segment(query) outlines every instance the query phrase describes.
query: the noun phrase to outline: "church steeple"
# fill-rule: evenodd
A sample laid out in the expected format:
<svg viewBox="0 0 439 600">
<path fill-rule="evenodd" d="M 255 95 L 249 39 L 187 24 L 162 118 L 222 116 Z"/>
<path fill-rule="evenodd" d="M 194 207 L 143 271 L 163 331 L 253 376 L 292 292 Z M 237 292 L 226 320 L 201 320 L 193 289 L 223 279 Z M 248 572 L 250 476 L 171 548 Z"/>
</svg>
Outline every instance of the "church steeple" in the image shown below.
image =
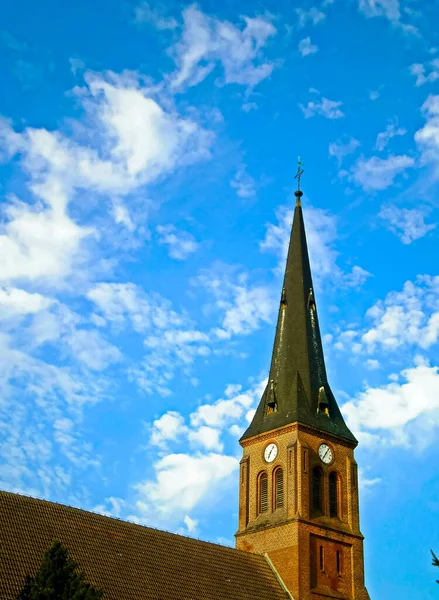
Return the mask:
<svg viewBox="0 0 439 600">
<path fill-rule="evenodd" d="M 277 324 L 268 383 L 251 424 L 240 440 L 243 440 L 284 426 L 296 422 L 311 426 L 356 443 L 355 438 L 345 423 L 328 382 L 325 365 L 307 245 L 301 201 L 300 177 L 303 172 L 299 161 L 298 180 L 298 188 L 295 193 L 296 202 L 282 290 Z"/>
<path fill-rule="evenodd" d="M 239 549 L 266 555 L 292 596 L 297 600 L 314 600 L 318 597 L 351 600 L 370 600 L 364 584 L 363 540 L 359 522 L 358 474 L 354 453 L 357 441 L 345 423 L 328 382 L 319 327 L 315 295 L 309 260 L 301 202 L 300 177 L 303 171 L 299 162 L 296 204 L 280 301 L 279 312 L 268 382 L 252 422 L 240 440 L 243 452 L 240 464 L 239 489 L 239 513 L 236 543 Z"/>
</svg>

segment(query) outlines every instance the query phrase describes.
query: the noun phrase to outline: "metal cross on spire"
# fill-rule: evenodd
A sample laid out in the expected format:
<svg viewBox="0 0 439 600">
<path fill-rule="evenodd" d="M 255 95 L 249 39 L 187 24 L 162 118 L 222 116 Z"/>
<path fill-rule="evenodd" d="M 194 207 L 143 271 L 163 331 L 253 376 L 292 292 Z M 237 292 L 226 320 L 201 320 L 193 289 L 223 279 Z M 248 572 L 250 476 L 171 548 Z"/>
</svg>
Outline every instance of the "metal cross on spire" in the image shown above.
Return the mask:
<svg viewBox="0 0 439 600">
<path fill-rule="evenodd" d="M 298 180 L 298 191 L 300 191 L 300 182 L 302 174 L 304 173 L 304 169 L 300 168 L 304 166 L 304 163 L 301 162 L 300 155 L 298 158 L 298 169 L 296 174 L 294 178 Z"/>
</svg>

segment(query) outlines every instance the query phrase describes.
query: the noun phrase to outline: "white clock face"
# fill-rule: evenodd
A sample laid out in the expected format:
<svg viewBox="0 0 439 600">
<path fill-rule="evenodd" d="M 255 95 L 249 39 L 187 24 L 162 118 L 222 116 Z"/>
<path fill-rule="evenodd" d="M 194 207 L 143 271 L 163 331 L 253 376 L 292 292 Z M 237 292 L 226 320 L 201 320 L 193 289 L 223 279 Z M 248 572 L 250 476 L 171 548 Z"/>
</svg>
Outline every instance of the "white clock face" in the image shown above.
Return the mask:
<svg viewBox="0 0 439 600">
<path fill-rule="evenodd" d="M 318 452 L 320 458 L 325 464 L 329 464 L 332 461 L 333 457 L 332 451 L 329 447 L 328 445 L 324 443 L 320 445 Z"/>
<path fill-rule="evenodd" d="M 270 463 L 275 460 L 276 457 L 278 453 L 278 449 L 276 444 L 274 443 L 270 443 L 265 449 L 264 453 L 264 457 L 267 462 Z"/>
</svg>

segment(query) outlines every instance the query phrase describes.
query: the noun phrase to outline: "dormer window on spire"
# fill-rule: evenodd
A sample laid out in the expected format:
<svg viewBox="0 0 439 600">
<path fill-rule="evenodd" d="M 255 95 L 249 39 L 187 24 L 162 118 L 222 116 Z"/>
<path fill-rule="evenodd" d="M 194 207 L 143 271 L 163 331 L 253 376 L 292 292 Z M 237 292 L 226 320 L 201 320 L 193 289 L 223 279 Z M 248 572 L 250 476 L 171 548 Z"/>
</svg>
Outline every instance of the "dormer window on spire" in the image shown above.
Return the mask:
<svg viewBox="0 0 439 600">
<path fill-rule="evenodd" d="M 268 397 L 267 408 L 267 415 L 278 411 L 275 388 L 275 384 L 273 380 L 270 380 L 269 399 Z"/>
</svg>

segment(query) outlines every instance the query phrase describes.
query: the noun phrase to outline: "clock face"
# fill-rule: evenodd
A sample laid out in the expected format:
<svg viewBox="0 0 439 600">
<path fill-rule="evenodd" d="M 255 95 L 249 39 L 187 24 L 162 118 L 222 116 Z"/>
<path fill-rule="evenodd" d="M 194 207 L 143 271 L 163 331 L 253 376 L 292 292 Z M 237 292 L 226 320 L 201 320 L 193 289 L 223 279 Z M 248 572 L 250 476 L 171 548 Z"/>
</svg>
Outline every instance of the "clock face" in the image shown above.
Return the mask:
<svg viewBox="0 0 439 600">
<path fill-rule="evenodd" d="M 320 458 L 325 464 L 329 464 L 333 459 L 333 455 L 332 451 L 328 445 L 324 443 L 320 445 L 318 452 Z"/>
<path fill-rule="evenodd" d="M 264 454 L 264 458 L 266 462 L 270 463 L 275 460 L 276 457 L 278 453 L 278 449 L 276 444 L 274 443 L 269 443 L 265 449 Z"/>
</svg>

